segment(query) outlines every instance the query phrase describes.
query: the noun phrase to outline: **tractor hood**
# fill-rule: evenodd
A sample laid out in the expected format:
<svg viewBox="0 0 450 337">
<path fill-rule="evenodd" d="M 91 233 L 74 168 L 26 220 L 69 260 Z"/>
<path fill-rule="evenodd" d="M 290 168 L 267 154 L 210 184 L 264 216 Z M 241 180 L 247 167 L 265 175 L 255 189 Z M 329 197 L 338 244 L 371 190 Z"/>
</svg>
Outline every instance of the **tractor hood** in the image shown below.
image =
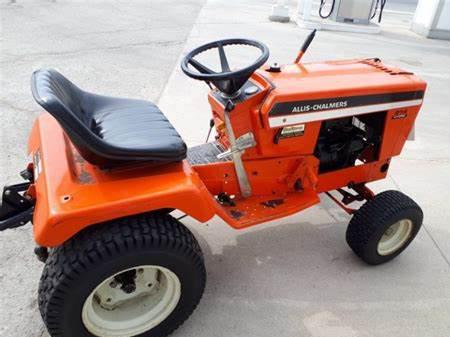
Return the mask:
<svg viewBox="0 0 450 337">
<path fill-rule="evenodd" d="M 386 66 L 377 59 L 367 59 L 363 60 L 334 61 L 318 63 L 286 65 L 277 72 L 264 71 L 265 77 L 273 84 L 274 88 L 269 94 L 262 107 L 261 112 L 270 127 L 275 128 L 316 121 L 369 113 L 380 111 L 413 106 L 421 104 L 426 83 L 413 74 L 394 67 Z"/>
</svg>

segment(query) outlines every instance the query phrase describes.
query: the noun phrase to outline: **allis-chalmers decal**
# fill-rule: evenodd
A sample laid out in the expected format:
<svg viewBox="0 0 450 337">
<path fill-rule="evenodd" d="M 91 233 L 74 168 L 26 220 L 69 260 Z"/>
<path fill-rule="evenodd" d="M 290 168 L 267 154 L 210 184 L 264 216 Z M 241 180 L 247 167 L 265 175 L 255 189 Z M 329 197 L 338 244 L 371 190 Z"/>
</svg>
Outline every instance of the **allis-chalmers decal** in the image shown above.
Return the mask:
<svg viewBox="0 0 450 337">
<path fill-rule="evenodd" d="M 319 104 L 308 105 L 294 106 L 292 110 L 293 113 L 300 112 L 318 111 L 342 108 L 346 108 L 348 105 L 348 101 L 337 101 L 339 102 L 334 102 Z"/>
<path fill-rule="evenodd" d="M 394 109 L 401 108 L 401 109 L 422 104 L 423 95 L 423 91 L 414 91 L 410 92 L 406 92 L 344 97 L 285 102 L 276 103 L 269 112 L 269 126 L 273 128 L 336 118 L 340 118 Z M 406 118 L 405 110 L 397 110 L 401 111 L 392 118 Z"/>
</svg>

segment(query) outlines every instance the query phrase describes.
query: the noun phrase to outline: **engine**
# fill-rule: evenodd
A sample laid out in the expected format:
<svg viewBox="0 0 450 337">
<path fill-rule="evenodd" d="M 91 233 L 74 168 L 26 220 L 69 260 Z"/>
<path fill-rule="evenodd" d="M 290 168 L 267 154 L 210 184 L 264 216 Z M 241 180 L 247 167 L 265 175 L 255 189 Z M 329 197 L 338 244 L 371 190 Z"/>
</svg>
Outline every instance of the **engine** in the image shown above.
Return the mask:
<svg viewBox="0 0 450 337">
<path fill-rule="evenodd" d="M 315 155 L 320 161 L 319 173 L 321 173 L 354 166 L 358 160 L 365 163 L 377 160 L 384 121 L 385 113 L 382 112 L 358 117 L 352 117 L 323 121 L 321 128 L 315 150 Z"/>
</svg>

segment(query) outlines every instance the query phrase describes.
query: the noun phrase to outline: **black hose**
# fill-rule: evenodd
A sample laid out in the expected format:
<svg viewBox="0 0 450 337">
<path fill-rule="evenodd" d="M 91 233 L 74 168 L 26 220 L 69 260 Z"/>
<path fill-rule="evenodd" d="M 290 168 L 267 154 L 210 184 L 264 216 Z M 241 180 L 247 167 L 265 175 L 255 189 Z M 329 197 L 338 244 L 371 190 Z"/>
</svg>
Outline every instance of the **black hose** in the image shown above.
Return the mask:
<svg viewBox="0 0 450 337">
<path fill-rule="evenodd" d="M 378 23 L 381 23 L 382 19 L 382 16 L 387 0 L 377 0 L 375 5 L 374 8 L 373 12 L 371 16 L 371 19 L 375 18 L 376 15 L 379 9 Z"/>
<path fill-rule="evenodd" d="M 328 14 L 324 15 L 323 13 L 323 9 L 326 3 L 326 0 L 321 0 L 320 6 L 319 9 L 319 16 L 324 19 L 329 18 L 333 12 L 334 10 L 335 4 L 335 0 L 332 0 L 332 3 L 331 8 Z"/>
<path fill-rule="evenodd" d="M 379 3 L 379 0 L 377 0 L 375 5 L 373 9 L 373 12 L 370 18 L 371 20 L 376 16 Z"/>
<path fill-rule="evenodd" d="M 383 11 L 384 11 L 385 3 L 386 5 L 387 0 L 381 0 L 380 9 L 379 17 L 378 19 L 378 23 L 381 23 Z"/>
</svg>

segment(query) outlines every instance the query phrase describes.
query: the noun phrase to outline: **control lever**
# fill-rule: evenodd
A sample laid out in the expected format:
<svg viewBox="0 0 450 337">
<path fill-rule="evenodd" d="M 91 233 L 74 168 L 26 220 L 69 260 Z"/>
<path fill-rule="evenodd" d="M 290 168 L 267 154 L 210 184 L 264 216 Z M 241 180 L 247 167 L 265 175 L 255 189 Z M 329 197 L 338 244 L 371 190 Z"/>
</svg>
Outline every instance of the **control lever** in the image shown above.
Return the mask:
<svg viewBox="0 0 450 337">
<path fill-rule="evenodd" d="M 254 146 L 255 142 L 253 134 L 250 132 L 236 139 L 234 133 L 230 117 L 230 112 L 234 110 L 235 105 L 230 99 L 225 106 L 224 116 L 224 120 L 228 138 L 230 143 L 230 149 L 223 154 L 226 156 L 231 155 L 234 164 L 237 177 L 242 197 L 247 198 L 252 195 L 252 191 L 241 156 L 243 152 L 247 148 Z"/>
<path fill-rule="evenodd" d="M 299 64 L 303 56 L 306 52 L 314 38 L 317 30 L 315 28 L 307 37 L 298 54 L 294 62 L 295 64 Z"/>
<path fill-rule="evenodd" d="M 231 156 L 236 153 L 241 153 L 245 151 L 245 149 L 251 148 L 255 146 L 256 146 L 256 141 L 255 141 L 253 133 L 249 132 L 237 138 L 235 142 L 235 146 L 232 146 L 231 148 L 224 152 L 217 155 L 217 158 L 220 159 L 226 158 Z"/>
</svg>

